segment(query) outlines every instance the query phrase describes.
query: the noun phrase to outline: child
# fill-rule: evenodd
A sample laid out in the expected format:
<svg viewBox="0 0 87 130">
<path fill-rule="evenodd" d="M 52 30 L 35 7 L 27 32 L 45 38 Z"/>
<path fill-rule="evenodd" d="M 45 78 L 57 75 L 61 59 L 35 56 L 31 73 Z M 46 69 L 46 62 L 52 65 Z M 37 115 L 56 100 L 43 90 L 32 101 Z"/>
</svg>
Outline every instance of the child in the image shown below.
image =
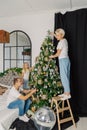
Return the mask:
<svg viewBox="0 0 87 130">
<path fill-rule="evenodd" d="M 62 84 L 64 88 L 64 94 L 60 95 L 59 95 L 63 100 L 71 98 L 70 91 L 70 62 L 68 54 L 68 43 L 66 39 L 64 38 L 65 32 L 63 29 L 60 28 L 56 30 L 55 33 L 51 33 L 51 35 L 53 35 L 58 41 L 59 39 L 58 47 L 57 45 L 57 50 L 56 54 L 50 56 L 50 58 L 54 58 L 58 57 L 59 61 L 60 75 Z"/>
<path fill-rule="evenodd" d="M 28 62 L 26 62 L 23 64 L 22 75 L 24 81 L 23 85 L 23 89 L 29 89 L 28 82 L 29 84 L 29 75 L 31 68 L 29 66 Z"/>
</svg>

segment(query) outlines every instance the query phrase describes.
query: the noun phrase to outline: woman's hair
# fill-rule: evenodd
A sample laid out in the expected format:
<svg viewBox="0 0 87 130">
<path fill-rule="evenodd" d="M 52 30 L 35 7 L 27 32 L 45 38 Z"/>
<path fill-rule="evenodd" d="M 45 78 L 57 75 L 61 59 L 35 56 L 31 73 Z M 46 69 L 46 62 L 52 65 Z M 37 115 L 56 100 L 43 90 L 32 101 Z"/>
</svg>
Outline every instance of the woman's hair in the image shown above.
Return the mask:
<svg viewBox="0 0 87 130">
<path fill-rule="evenodd" d="M 65 31 L 61 28 L 57 29 L 56 29 L 55 33 L 63 34 L 62 35 L 63 38 L 65 35 Z"/>
<path fill-rule="evenodd" d="M 24 62 L 23 64 L 23 68 L 25 71 L 25 66 L 27 63 L 29 69 L 29 65 L 28 62 Z"/>
<path fill-rule="evenodd" d="M 30 64 L 28 62 L 24 62 L 23 65 L 24 67 L 26 63 L 28 65 Z"/>
</svg>

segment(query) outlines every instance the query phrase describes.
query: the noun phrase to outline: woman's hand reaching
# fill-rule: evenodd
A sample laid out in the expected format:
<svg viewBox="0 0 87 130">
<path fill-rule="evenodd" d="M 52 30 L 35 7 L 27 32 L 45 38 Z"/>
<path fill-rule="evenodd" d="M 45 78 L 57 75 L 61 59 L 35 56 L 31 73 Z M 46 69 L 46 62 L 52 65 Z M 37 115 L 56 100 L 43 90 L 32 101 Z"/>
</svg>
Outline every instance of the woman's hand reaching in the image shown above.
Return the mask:
<svg viewBox="0 0 87 130">
<path fill-rule="evenodd" d="M 54 58 L 54 56 L 52 55 L 50 56 L 48 57 L 50 58 Z"/>
</svg>

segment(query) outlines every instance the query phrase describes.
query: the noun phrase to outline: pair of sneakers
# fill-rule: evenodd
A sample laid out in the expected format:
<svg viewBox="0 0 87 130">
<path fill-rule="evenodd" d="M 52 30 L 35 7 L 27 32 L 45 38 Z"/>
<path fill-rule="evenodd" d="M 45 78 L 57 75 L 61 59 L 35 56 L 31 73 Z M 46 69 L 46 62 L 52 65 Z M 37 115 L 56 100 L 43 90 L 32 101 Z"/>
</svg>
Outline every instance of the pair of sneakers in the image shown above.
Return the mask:
<svg viewBox="0 0 87 130">
<path fill-rule="evenodd" d="M 71 97 L 70 93 L 69 95 L 65 94 L 60 94 L 62 95 L 57 95 L 59 96 L 61 100 L 66 100 L 71 98 Z"/>
<path fill-rule="evenodd" d="M 28 122 L 29 120 L 29 119 L 25 113 L 23 116 L 19 116 L 19 119 L 25 122 Z"/>
<path fill-rule="evenodd" d="M 28 122 L 29 120 L 32 116 L 31 113 L 29 116 L 28 113 L 27 113 L 25 114 L 24 115 L 19 117 L 19 119 L 25 122 Z"/>
</svg>

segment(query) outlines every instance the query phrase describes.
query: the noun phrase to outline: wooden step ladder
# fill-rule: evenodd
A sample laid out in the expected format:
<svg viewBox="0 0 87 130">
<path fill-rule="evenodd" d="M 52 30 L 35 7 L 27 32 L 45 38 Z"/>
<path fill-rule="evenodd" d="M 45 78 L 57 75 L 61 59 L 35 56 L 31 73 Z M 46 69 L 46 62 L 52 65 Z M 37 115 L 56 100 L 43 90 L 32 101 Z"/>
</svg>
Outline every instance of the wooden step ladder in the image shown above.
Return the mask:
<svg viewBox="0 0 87 130">
<path fill-rule="evenodd" d="M 56 111 L 58 123 L 58 130 L 61 130 L 61 126 L 59 126 L 63 123 L 70 121 L 72 121 L 74 126 L 76 127 L 76 126 L 72 112 L 71 107 L 69 101 L 69 99 L 64 100 L 60 100 L 62 99 L 58 96 L 54 97 L 53 96 L 51 104 L 51 108 L 52 108 L 54 103 Z M 64 111 L 69 111 L 70 116 L 68 117 L 64 117 Z M 60 117 L 60 113 L 62 117 L 61 119 Z"/>
</svg>

